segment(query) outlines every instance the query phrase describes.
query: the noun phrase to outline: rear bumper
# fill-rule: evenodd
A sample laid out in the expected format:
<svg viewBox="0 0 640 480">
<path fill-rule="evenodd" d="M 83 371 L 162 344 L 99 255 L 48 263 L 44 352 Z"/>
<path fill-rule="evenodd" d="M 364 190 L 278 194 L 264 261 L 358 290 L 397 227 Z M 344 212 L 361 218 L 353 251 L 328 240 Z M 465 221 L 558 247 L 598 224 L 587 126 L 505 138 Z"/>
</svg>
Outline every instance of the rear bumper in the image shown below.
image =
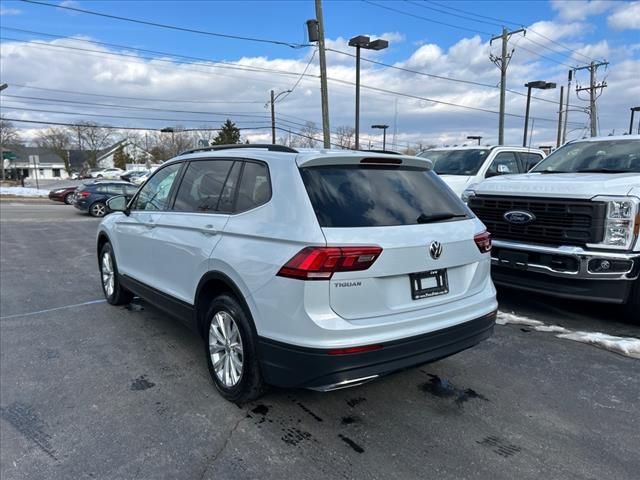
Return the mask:
<svg viewBox="0 0 640 480">
<path fill-rule="evenodd" d="M 89 207 L 89 203 L 88 202 L 84 200 L 79 201 L 75 200 L 73 204 L 74 207 L 82 211 L 88 211 Z"/>
<path fill-rule="evenodd" d="M 363 353 L 340 355 L 329 355 L 329 350 L 300 347 L 263 338 L 259 338 L 259 347 L 261 370 L 266 382 L 272 385 L 289 388 L 310 388 L 322 390 L 329 390 L 358 384 L 368 380 L 400 370 L 434 361 L 454 354 L 471 347 L 492 335 L 496 313 L 492 312 L 479 318 L 441 330 L 382 344 L 382 349 Z"/>
</svg>

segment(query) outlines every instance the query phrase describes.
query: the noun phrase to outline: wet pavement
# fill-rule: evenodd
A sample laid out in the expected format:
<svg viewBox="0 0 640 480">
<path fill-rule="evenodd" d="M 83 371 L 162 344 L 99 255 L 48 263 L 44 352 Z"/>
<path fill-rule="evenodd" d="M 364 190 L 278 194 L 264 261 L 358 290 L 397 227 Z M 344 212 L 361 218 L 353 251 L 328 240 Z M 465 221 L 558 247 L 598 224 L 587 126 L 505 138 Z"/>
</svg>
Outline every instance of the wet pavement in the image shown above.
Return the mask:
<svg viewBox="0 0 640 480">
<path fill-rule="evenodd" d="M 100 478 L 105 479 L 161 478 L 182 479 L 344 479 L 477 479 L 636 479 L 640 466 L 637 448 L 640 443 L 640 361 L 516 325 L 497 326 L 493 337 L 476 347 L 438 362 L 401 372 L 363 386 L 324 394 L 305 390 L 274 390 L 257 402 L 239 407 L 222 399 L 211 384 L 200 340 L 182 325 L 141 300 L 122 308 L 103 303 L 95 253 L 95 234 L 98 221 L 63 205 L 25 205 L 4 201 L 0 205 L 0 473 L 2 479 Z M 640 337 L 639 327 L 623 321 L 616 308 L 554 299 L 506 290 L 500 293 L 501 310 L 569 328 L 613 334 Z"/>
</svg>

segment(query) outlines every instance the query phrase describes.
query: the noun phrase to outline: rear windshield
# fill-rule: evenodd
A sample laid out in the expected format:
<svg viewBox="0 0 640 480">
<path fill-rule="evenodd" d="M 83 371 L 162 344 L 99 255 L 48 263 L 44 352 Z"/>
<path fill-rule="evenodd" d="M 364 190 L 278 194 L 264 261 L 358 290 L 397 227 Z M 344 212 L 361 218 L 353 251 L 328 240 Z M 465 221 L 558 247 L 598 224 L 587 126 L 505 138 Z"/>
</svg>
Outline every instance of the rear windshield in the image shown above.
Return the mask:
<svg viewBox="0 0 640 480">
<path fill-rule="evenodd" d="M 426 151 L 419 154 L 419 156 L 432 160 L 436 172 L 441 175 L 460 175 L 467 176 L 476 175 L 487 157 L 490 151 L 486 149 L 465 149 L 461 150 Z"/>
<path fill-rule="evenodd" d="M 410 225 L 435 221 L 459 220 L 468 217 L 468 211 L 462 202 L 446 186 L 433 171 L 410 167 L 367 166 L 355 165 L 340 165 L 305 168 L 301 169 L 302 178 L 321 227 L 364 227 Z"/>
</svg>

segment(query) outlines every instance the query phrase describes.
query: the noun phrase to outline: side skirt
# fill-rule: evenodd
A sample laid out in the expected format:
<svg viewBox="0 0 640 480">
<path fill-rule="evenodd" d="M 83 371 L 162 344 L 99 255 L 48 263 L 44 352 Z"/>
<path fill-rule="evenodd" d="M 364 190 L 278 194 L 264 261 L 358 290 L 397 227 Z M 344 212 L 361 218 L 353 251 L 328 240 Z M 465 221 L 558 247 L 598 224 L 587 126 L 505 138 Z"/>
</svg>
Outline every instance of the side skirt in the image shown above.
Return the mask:
<svg viewBox="0 0 640 480">
<path fill-rule="evenodd" d="M 184 323 L 193 330 L 197 331 L 195 319 L 195 311 L 194 306 L 136 280 L 126 275 L 118 275 L 119 283 L 128 290 L 139 296 L 160 309 Z"/>
</svg>

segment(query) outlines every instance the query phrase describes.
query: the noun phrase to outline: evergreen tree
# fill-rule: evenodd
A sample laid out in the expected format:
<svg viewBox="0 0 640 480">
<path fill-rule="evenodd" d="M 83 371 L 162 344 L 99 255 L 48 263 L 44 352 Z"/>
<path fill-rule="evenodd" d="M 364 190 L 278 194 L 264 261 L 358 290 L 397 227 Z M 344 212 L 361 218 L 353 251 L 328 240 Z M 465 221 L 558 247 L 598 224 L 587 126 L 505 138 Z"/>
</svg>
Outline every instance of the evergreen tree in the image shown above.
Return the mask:
<svg viewBox="0 0 640 480">
<path fill-rule="evenodd" d="M 120 145 L 116 150 L 113 157 L 114 167 L 119 168 L 126 170 L 126 164 L 131 160 L 128 154 L 124 150 L 124 146 Z"/>
<path fill-rule="evenodd" d="M 236 144 L 241 143 L 241 136 L 239 128 L 228 118 L 222 126 L 221 130 L 216 137 L 213 142 L 215 145 L 232 144 Z"/>
</svg>

